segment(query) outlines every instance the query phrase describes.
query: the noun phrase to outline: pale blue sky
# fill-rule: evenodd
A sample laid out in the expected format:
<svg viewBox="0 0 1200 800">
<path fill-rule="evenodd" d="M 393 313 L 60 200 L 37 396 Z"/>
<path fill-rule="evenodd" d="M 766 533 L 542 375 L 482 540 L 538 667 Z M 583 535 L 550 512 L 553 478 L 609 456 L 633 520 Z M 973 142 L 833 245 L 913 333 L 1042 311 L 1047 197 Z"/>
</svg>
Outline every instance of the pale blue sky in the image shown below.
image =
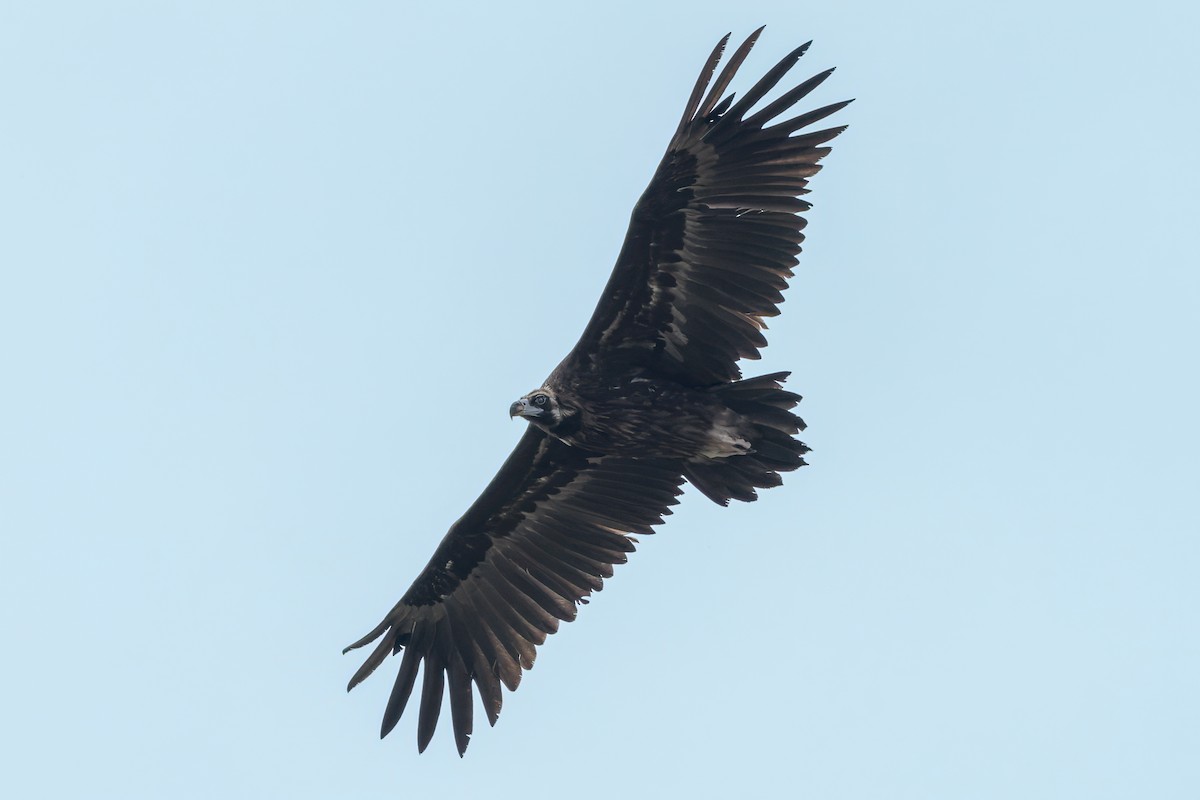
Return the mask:
<svg viewBox="0 0 1200 800">
<path fill-rule="evenodd" d="M 456 6 L 446 11 L 384 3 L 5 3 L 0 6 L 0 609 L 0 794 L 10 797 L 537 797 L 1090 798 L 1200 797 L 1200 577 L 1197 187 L 1197 10 L 1187 3 L 800 3 L 791 1 Z M 736 90 L 811 37 L 796 78 L 839 66 L 814 103 L 858 97 L 837 119 L 852 125 L 815 181 L 808 246 L 758 372 L 793 369 L 814 464 L 753 505 L 721 510 L 694 492 L 570 626 L 551 639 L 493 730 L 481 724 L 461 762 L 445 727 L 418 758 L 412 718 L 380 743 L 377 728 L 395 664 L 347 696 L 343 686 L 360 659 L 339 654 L 389 609 L 522 432 L 505 411 L 574 344 L 617 253 L 629 211 L 659 159 L 706 54 L 725 31 L 739 38 L 764 22 L 768 27 Z"/>
</svg>

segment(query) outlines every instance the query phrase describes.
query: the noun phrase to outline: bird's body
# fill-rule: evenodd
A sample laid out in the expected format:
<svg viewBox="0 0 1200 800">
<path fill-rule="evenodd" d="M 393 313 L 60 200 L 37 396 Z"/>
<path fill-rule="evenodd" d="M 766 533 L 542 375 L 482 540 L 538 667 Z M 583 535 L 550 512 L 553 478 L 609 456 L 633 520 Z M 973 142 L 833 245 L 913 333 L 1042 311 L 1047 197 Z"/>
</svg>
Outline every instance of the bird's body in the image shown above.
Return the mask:
<svg viewBox="0 0 1200 800">
<path fill-rule="evenodd" d="M 721 431 L 734 434 L 738 426 L 736 416 L 713 392 L 683 386 L 668 379 L 620 376 L 614 380 L 591 374 L 573 377 L 569 382 L 550 377 L 542 387 L 553 392 L 558 404 L 573 409 L 558 425 L 542 426 L 536 418 L 530 422 L 566 444 L 594 454 L 691 459 L 735 454 L 735 450 L 717 446 L 711 439 Z"/>
<path fill-rule="evenodd" d="M 454 523 L 408 591 L 377 627 L 347 650 L 381 639 L 349 684 L 352 689 L 392 654 L 404 653 L 382 724 L 384 736 L 396 725 L 411 695 L 423 663 L 417 745 L 423 750 L 432 736 L 447 694 L 458 751 L 464 753 L 473 727 L 473 695 L 477 692 L 491 724 L 499 717 L 503 687 L 514 691 L 542 644 L 634 549 L 634 534 L 650 534 L 676 502 L 685 480 L 720 505 L 757 499 L 756 490 L 781 484 L 780 474 L 802 466 L 808 448 L 794 437 L 805 425 L 792 411 L 801 397 L 781 388 L 787 372 L 743 379 L 738 362 L 765 347 L 763 318 L 775 315 L 800 249 L 806 203 L 798 198 L 842 127 L 792 135 L 847 105 L 839 102 L 792 118 L 778 119 L 833 71 L 824 72 L 753 110 L 805 51 L 807 44 L 789 54 L 736 102 L 725 91 L 759 35 L 758 30 L 734 53 L 708 90 L 727 38 L 710 55 L 662 162 L 636 206 L 612 275 L 580 340 L 542 385 L 511 404 L 510 415 L 531 423 L 512 453 L 475 503 Z"/>
</svg>

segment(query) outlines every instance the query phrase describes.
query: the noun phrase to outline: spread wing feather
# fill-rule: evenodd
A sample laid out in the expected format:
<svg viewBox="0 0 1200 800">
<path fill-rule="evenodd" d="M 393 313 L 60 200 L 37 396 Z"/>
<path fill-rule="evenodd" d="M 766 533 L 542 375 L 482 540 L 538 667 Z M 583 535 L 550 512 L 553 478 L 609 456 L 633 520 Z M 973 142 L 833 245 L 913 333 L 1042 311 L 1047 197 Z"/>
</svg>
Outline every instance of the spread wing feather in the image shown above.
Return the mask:
<svg viewBox="0 0 1200 800">
<path fill-rule="evenodd" d="M 629 533 L 651 533 L 676 502 L 683 479 L 677 462 L 591 455 L 564 444 L 530 425 L 517 447 L 479 499 L 450 530 L 410 589 L 377 627 L 346 650 L 379 642 L 349 683 L 351 689 L 369 675 L 390 655 L 402 653 L 401 663 L 382 721 L 381 735 L 386 735 L 397 723 L 415 689 L 419 668 L 423 672 L 418 717 L 418 748 L 423 751 L 433 737 L 448 685 L 452 723 L 459 754 L 465 752 L 473 726 L 473 683 L 492 725 L 501 709 L 501 685 L 513 692 L 520 683 L 522 672 L 533 667 L 537 647 L 563 622 L 575 618 L 577 604 L 598 589 L 635 547 Z"/>
<path fill-rule="evenodd" d="M 748 113 L 776 87 L 807 49 L 808 43 L 789 53 L 739 100 L 724 94 L 761 32 L 759 28 L 738 48 L 708 88 L 729 36 L 719 42 L 702 71 L 664 158 L 633 212 L 627 236 L 609 282 L 583 335 L 560 370 L 630 370 L 657 374 L 690 386 L 706 386 L 740 379 L 739 358 L 757 359 L 766 342 L 764 318 L 776 315 L 803 240 L 803 213 L 812 206 L 800 198 L 829 148 L 821 146 L 845 129 L 838 127 L 801 135 L 792 135 L 844 107 L 849 100 L 780 120 L 834 71 L 828 69 L 790 89 L 752 114 Z"/>
</svg>

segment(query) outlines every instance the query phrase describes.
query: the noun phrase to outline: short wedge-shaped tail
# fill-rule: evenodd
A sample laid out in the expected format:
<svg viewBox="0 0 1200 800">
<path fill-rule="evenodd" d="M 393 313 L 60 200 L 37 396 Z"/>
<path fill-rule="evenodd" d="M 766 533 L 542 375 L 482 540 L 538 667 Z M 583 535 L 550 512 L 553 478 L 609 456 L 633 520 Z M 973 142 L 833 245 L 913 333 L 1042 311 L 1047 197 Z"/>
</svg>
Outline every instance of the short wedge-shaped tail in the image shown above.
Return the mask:
<svg viewBox="0 0 1200 800">
<path fill-rule="evenodd" d="M 732 499 L 750 503 L 757 499 L 756 489 L 773 487 L 782 484 L 781 472 L 792 471 L 806 464 L 803 455 L 811 449 L 794 437 L 806 427 L 804 421 L 790 411 L 801 401 L 801 396 L 783 389 L 782 385 L 790 373 L 780 372 L 720 385 L 710 390 L 752 427 L 751 451 L 744 455 L 690 462 L 685 466 L 685 478 L 705 495 L 724 507 Z"/>
</svg>

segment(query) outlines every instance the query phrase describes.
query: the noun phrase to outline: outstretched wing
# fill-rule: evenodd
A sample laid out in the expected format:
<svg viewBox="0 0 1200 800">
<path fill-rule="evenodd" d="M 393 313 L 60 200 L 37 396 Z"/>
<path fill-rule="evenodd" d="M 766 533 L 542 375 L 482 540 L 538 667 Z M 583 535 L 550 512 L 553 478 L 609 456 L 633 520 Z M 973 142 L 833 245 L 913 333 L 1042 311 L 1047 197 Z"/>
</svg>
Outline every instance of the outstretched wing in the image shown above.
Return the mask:
<svg viewBox="0 0 1200 800">
<path fill-rule="evenodd" d="M 609 282 L 582 337 L 560 370 L 651 371 L 695 387 L 740 379 L 739 358 L 756 359 L 765 343 L 763 318 L 776 315 L 802 243 L 805 221 L 799 214 L 812 206 L 798 197 L 830 148 L 822 146 L 845 129 L 840 127 L 792 135 L 844 107 L 849 100 L 780 120 L 791 108 L 831 74 L 832 68 L 807 80 L 751 115 L 752 108 L 778 83 L 806 50 L 807 44 L 791 52 L 735 104 L 733 94 L 721 98 L 761 32 L 759 28 L 739 47 L 705 95 L 729 36 L 718 44 L 698 79 L 679 126 L 660 165 L 633 212 L 628 233 Z"/>
<path fill-rule="evenodd" d="M 381 736 L 386 736 L 399 720 L 413 691 L 419 664 L 424 663 L 418 726 L 418 747 L 423 751 L 433 735 L 441 709 L 444 687 L 449 686 L 450 709 L 458 753 L 465 752 L 473 725 L 473 682 L 492 725 L 501 710 L 501 685 L 515 691 L 524 670 L 533 666 L 536 646 L 576 613 L 576 604 L 595 591 L 635 547 L 629 534 L 650 534 L 677 501 L 682 481 L 678 464 L 668 461 L 592 456 L 530 427 L 482 495 L 449 531 L 410 589 L 377 627 L 347 650 L 381 640 L 348 684 L 352 690 L 391 654 L 403 652 L 400 668 L 382 721 Z"/>
</svg>

